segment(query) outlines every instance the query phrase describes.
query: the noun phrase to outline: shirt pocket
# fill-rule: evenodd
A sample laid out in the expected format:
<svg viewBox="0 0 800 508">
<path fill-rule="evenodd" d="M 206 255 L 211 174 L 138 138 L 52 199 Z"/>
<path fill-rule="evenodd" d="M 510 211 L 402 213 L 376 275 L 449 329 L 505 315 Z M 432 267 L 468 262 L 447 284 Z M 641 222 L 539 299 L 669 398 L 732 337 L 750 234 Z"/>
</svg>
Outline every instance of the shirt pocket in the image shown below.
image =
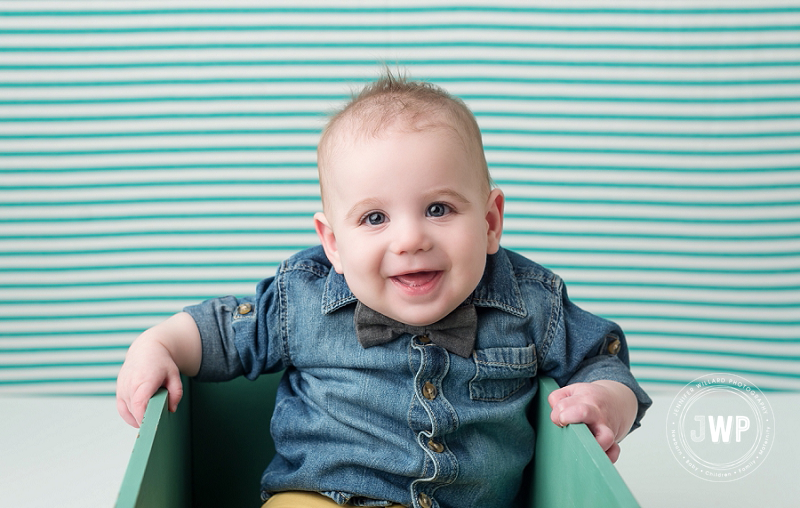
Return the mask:
<svg viewBox="0 0 800 508">
<path fill-rule="evenodd" d="M 474 351 L 474 357 L 476 368 L 476 374 L 469 384 L 470 399 L 480 401 L 504 401 L 521 389 L 531 385 L 531 379 L 537 375 L 537 364 L 534 344 L 532 344 L 526 347 L 512 347 L 490 348 Z"/>
</svg>

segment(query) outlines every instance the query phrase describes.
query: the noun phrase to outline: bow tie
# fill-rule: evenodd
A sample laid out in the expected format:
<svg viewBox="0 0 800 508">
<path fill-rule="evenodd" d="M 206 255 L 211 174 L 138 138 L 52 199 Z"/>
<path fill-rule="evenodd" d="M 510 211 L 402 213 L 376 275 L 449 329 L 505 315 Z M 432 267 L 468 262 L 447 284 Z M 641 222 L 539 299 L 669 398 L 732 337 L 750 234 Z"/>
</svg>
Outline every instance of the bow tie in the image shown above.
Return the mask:
<svg viewBox="0 0 800 508">
<path fill-rule="evenodd" d="M 356 308 L 354 318 L 357 337 L 362 347 L 367 348 L 389 342 L 406 333 L 414 335 L 425 335 L 435 344 L 442 347 L 451 352 L 465 358 L 471 356 L 476 338 L 477 322 L 477 313 L 473 305 L 459 307 L 439 321 L 427 326 L 413 326 L 398 322 L 375 311 L 359 302 Z"/>
</svg>

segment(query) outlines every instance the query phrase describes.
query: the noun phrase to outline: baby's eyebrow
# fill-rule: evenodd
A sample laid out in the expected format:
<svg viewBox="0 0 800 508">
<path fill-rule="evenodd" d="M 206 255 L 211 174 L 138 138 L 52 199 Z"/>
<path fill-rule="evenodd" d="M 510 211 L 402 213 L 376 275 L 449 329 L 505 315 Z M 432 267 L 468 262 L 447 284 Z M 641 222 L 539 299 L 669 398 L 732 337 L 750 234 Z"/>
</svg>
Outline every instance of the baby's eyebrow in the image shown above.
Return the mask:
<svg viewBox="0 0 800 508">
<path fill-rule="evenodd" d="M 455 200 L 465 204 L 470 202 L 469 199 L 462 194 L 452 189 L 446 188 L 441 189 L 433 189 L 426 193 L 429 200 L 433 200 L 438 199 L 442 197 L 449 197 Z"/>
<path fill-rule="evenodd" d="M 358 202 L 352 207 L 348 210 L 344 217 L 346 221 L 352 218 L 352 217 L 357 215 L 360 216 L 361 214 L 361 210 L 367 209 L 380 208 L 381 204 L 380 200 L 373 198 L 367 198 Z"/>
</svg>

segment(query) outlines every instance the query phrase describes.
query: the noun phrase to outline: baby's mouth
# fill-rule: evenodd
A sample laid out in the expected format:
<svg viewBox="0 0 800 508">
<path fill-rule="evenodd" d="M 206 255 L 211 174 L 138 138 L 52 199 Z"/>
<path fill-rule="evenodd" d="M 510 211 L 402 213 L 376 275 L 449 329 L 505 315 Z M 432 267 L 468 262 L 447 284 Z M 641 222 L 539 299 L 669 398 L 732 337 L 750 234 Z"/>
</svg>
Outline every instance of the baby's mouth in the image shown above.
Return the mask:
<svg viewBox="0 0 800 508">
<path fill-rule="evenodd" d="M 439 271 L 422 271 L 418 272 L 408 273 L 391 277 L 397 282 L 405 286 L 412 288 L 422 287 L 436 279 L 441 272 Z"/>
</svg>

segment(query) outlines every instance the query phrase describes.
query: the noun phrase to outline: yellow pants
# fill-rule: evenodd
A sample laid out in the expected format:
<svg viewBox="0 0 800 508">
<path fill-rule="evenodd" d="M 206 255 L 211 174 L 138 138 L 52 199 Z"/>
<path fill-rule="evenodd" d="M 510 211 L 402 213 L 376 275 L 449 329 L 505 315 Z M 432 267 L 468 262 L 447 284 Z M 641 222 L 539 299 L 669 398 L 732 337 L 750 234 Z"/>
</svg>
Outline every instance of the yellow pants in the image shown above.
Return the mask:
<svg viewBox="0 0 800 508">
<path fill-rule="evenodd" d="M 328 497 L 318 493 L 310 492 L 293 491 L 278 493 L 269 498 L 262 506 L 262 508 L 334 508 L 340 506 Z M 404 508 L 400 505 L 394 504 L 388 508 Z"/>
</svg>

